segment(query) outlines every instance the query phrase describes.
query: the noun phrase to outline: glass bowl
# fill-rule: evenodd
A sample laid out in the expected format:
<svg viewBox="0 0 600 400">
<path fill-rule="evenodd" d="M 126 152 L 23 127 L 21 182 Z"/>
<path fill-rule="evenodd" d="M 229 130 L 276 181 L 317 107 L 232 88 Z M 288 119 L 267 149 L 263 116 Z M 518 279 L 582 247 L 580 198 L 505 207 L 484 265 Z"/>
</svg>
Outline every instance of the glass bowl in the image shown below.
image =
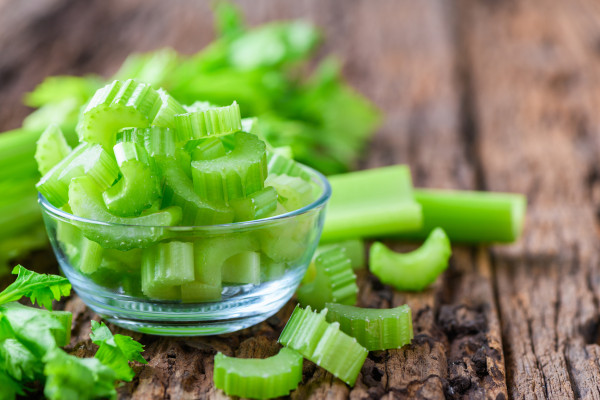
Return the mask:
<svg viewBox="0 0 600 400">
<path fill-rule="evenodd" d="M 209 335 L 232 332 L 257 324 L 277 312 L 292 297 L 305 273 L 316 248 L 322 231 L 326 204 L 331 194 L 330 184 L 322 174 L 306 166 L 301 167 L 309 174 L 315 195 L 314 202 L 300 209 L 260 220 L 208 226 L 144 226 L 113 224 L 80 218 L 53 206 L 40 194 L 39 201 L 50 240 L 61 269 L 85 304 L 108 321 L 125 328 L 149 334 L 176 336 Z M 119 244 L 103 242 L 100 237 L 119 237 Z"/>
</svg>

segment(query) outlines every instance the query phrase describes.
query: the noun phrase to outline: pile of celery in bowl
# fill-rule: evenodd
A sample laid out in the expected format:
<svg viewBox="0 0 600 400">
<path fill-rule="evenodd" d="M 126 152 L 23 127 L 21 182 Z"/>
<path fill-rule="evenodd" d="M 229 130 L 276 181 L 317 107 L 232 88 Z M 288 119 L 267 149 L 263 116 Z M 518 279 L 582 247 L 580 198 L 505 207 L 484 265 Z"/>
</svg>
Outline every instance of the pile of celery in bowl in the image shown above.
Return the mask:
<svg viewBox="0 0 600 400">
<path fill-rule="evenodd" d="M 36 158 L 43 176 L 37 185 L 45 223 L 54 249 L 62 269 L 76 291 L 93 310 L 116 324 L 143 332 L 174 335 L 211 334 L 233 331 L 258 323 L 274 313 L 292 296 L 305 273 L 318 242 L 323 224 L 323 211 L 330 194 L 329 184 L 321 174 L 286 157 L 286 149 L 272 148 L 265 144 L 251 119 L 241 119 L 238 104 L 218 108 L 202 102 L 183 106 L 165 91 L 134 80 L 117 80 L 97 91 L 81 114 L 77 128 L 80 144 L 72 150 L 57 127 L 51 125 L 40 137 Z"/>
</svg>

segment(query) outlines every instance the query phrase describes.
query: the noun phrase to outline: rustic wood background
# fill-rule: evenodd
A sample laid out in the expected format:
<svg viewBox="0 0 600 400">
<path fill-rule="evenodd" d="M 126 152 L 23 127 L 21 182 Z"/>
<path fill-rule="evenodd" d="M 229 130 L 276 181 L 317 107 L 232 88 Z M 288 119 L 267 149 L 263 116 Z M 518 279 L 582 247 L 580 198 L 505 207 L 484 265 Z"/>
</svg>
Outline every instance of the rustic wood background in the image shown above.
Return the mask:
<svg viewBox="0 0 600 400">
<path fill-rule="evenodd" d="M 365 167 L 408 162 L 417 186 L 523 192 L 528 196 L 529 206 L 525 237 L 511 247 L 456 248 L 450 269 L 431 290 L 418 294 L 397 293 L 364 272 L 360 277 L 360 306 L 389 307 L 408 303 L 414 311 L 415 342 L 403 349 L 370 353 L 355 387 L 350 388 L 310 362 L 305 363 L 304 380 L 292 398 L 543 398 L 600 398 L 599 321 L 600 279 L 597 218 L 600 205 L 600 3 L 596 0 L 351 0 L 312 0 L 308 1 L 246 0 L 239 2 L 251 25 L 280 18 L 305 18 L 321 25 L 327 37 L 322 53 L 334 52 L 344 60 L 344 76 L 385 111 L 387 118 L 372 144 Z M 185 0 L 162 1 L 122 0 L 0 0 L 0 128 L 15 128 L 30 110 L 20 105 L 21 96 L 48 75 L 96 72 L 106 76 L 114 72 L 128 53 L 169 45 L 187 54 L 199 50 L 214 37 L 208 2 Z M 170 339 L 133 335 L 146 345 L 147 366 L 137 366 L 137 378 L 119 389 L 121 398 L 219 398 L 225 396 L 212 385 L 213 354 L 218 350 L 230 355 L 261 357 L 277 353 L 276 339 L 293 306 L 289 306 L 260 326 L 221 337 Z M 72 350 L 82 356 L 94 353 L 88 338 L 91 314 L 75 296 L 64 305 L 75 314 Z M 28 266 L 54 264 L 50 252 L 37 252 Z"/>
</svg>

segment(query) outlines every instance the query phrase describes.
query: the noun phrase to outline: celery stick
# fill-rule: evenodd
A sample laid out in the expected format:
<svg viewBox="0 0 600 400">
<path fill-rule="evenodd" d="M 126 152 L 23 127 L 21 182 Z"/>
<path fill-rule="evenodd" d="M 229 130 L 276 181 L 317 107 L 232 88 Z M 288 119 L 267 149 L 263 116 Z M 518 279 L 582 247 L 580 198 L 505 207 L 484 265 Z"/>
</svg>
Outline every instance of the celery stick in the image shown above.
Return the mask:
<svg viewBox="0 0 600 400">
<path fill-rule="evenodd" d="M 414 200 L 410 172 L 408 167 L 400 165 L 345 174 L 328 177 L 332 187 L 332 194 L 329 204 L 321 241 L 337 241 L 361 237 L 374 237 L 390 235 L 419 229 L 422 223 L 421 206 Z"/>
<path fill-rule="evenodd" d="M 365 267 L 366 258 L 365 257 L 365 245 L 363 240 L 359 239 L 351 239 L 348 240 L 332 243 L 327 244 L 319 246 L 317 253 L 321 252 L 333 247 L 339 247 L 344 248 L 346 252 L 346 256 L 350 259 L 351 263 L 353 269 L 361 269 Z"/>
<path fill-rule="evenodd" d="M 222 278 L 223 282 L 239 284 L 258 284 L 260 281 L 260 263 L 261 265 L 260 253 L 251 251 L 244 251 L 229 258 L 223 263 L 222 272 Z"/>
<path fill-rule="evenodd" d="M 468 191 L 437 190 L 429 189 L 414 189 L 415 199 L 421 206 L 423 213 L 423 224 L 420 229 L 408 232 L 402 232 L 399 236 L 406 239 L 424 239 L 432 229 L 438 226 L 443 228 L 453 243 L 513 242 L 519 238 L 523 229 L 526 210 L 526 197 L 520 194 Z"/>
</svg>

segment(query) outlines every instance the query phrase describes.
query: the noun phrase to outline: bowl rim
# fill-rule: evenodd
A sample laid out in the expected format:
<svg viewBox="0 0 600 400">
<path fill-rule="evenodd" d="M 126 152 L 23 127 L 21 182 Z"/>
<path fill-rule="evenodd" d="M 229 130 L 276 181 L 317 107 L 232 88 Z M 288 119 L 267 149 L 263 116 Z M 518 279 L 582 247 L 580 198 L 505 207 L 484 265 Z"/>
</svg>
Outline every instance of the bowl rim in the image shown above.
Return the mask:
<svg viewBox="0 0 600 400">
<path fill-rule="evenodd" d="M 42 210 L 58 218 L 89 224 L 127 228 L 154 228 L 167 229 L 175 231 L 218 230 L 227 230 L 243 228 L 249 228 L 255 226 L 262 226 L 271 222 L 275 222 L 284 220 L 288 220 L 324 206 L 330 198 L 332 193 L 332 189 L 328 180 L 323 174 L 316 170 L 301 163 L 297 163 L 300 167 L 310 175 L 311 181 L 319 186 L 322 190 L 320 196 L 313 202 L 299 209 L 270 217 L 250 221 L 234 222 L 225 224 L 203 225 L 172 226 L 156 225 L 143 225 L 125 224 L 100 221 L 80 217 L 62 210 L 51 204 L 42 194 L 38 192 L 38 202 Z"/>
</svg>

